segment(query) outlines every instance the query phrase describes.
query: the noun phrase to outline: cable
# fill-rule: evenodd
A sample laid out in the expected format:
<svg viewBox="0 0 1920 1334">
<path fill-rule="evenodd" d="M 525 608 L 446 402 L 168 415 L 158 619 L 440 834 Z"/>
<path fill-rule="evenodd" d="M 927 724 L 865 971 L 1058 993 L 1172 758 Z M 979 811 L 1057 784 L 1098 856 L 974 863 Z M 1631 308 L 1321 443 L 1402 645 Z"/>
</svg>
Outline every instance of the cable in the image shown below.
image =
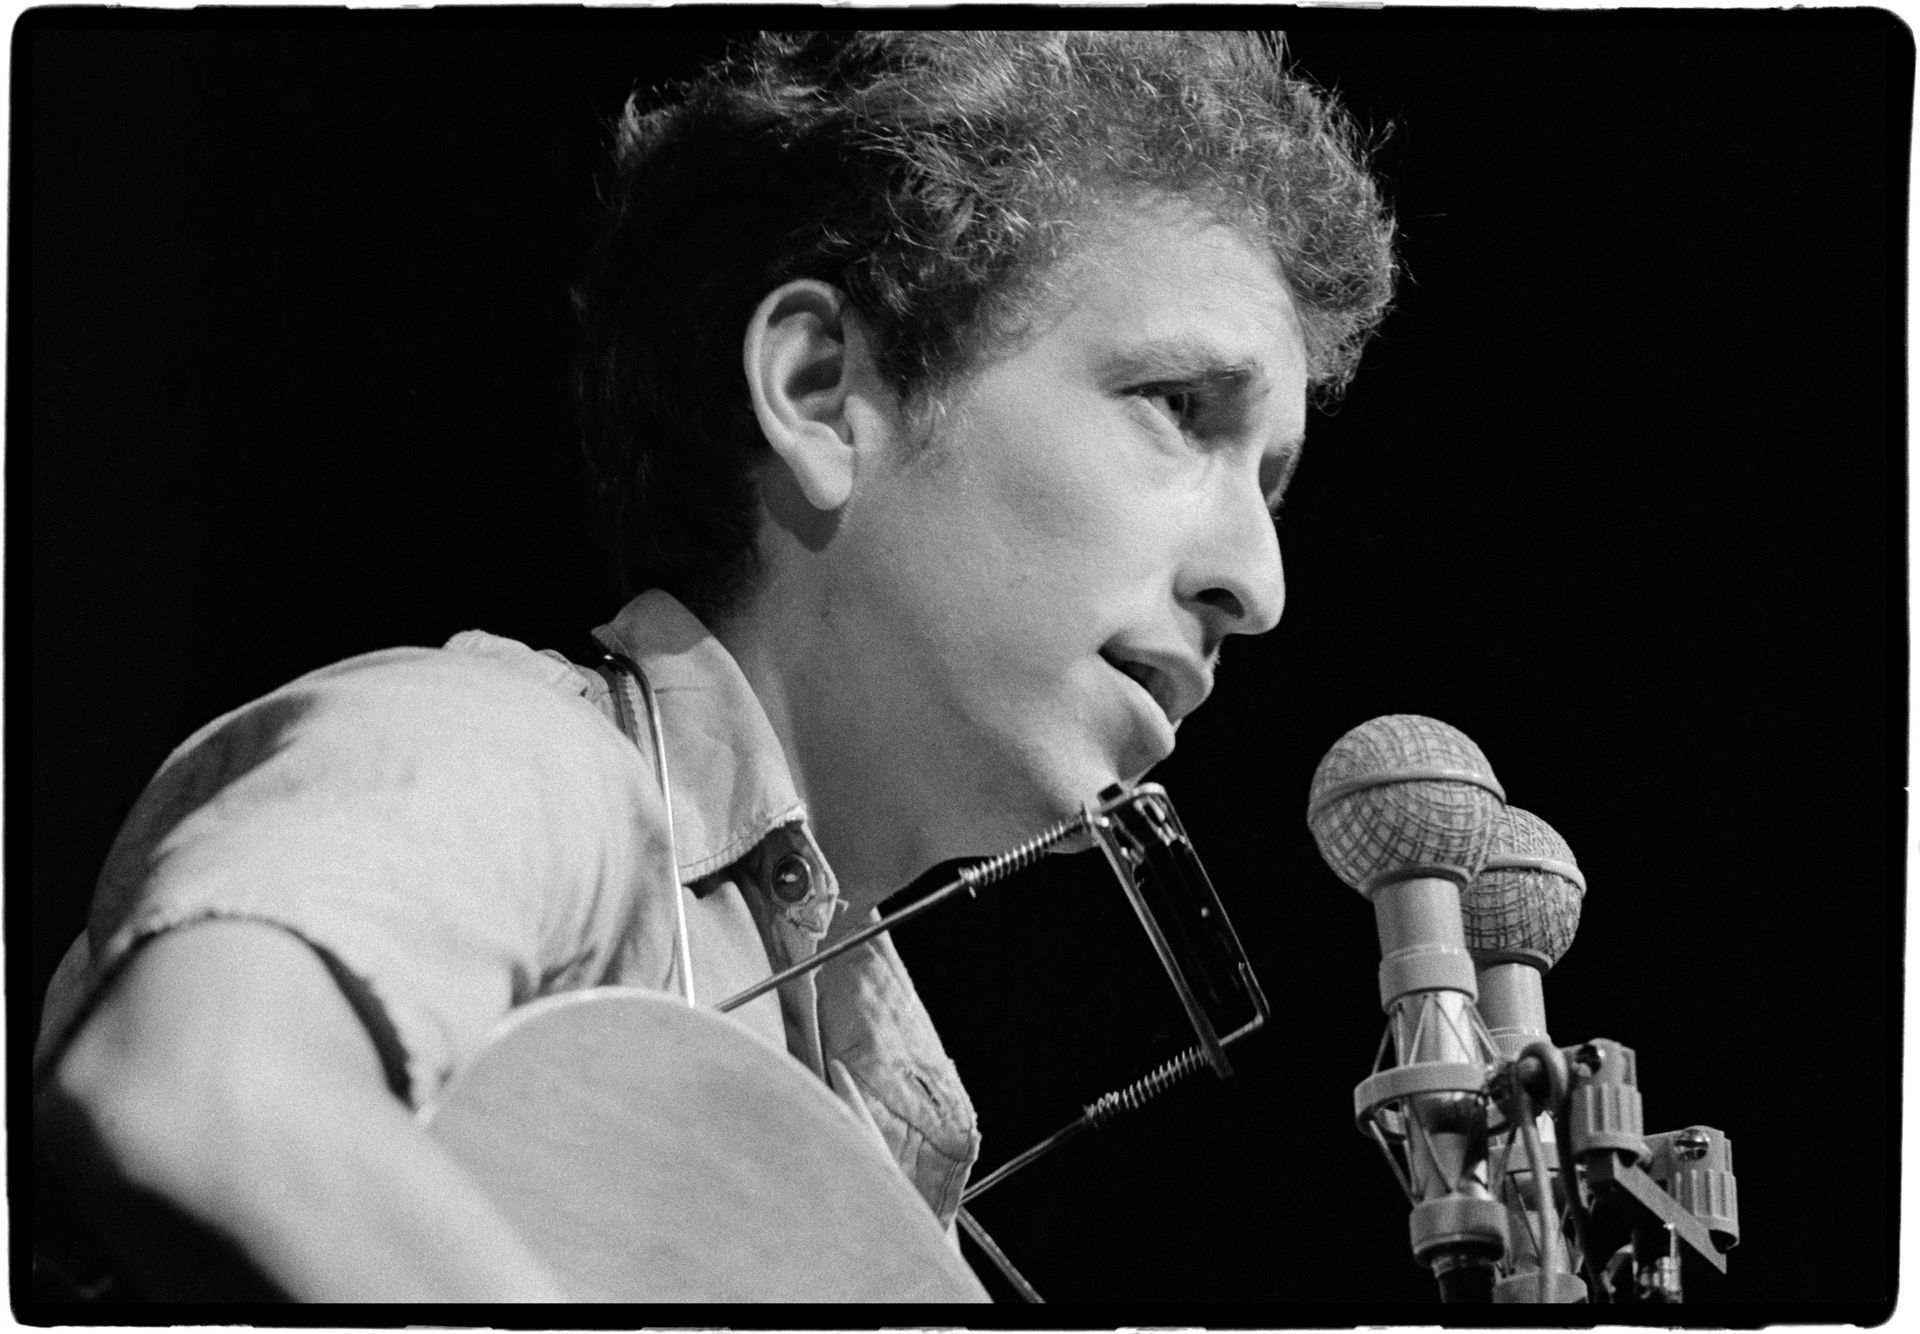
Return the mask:
<svg viewBox="0 0 1920 1334">
<path fill-rule="evenodd" d="M 1534 1239 L 1539 1263 L 1536 1269 L 1537 1285 L 1537 1302 L 1544 1305 L 1552 1301 L 1551 1276 L 1557 1272 L 1557 1248 L 1554 1235 L 1549 1229 L 1551 1220 L 1557 1217 L 1553 1204 L 1551 1182 L 1548 1175 L 1544 1148 L 1539 1136 L 1532 1101 L 1524 1087 L 1516 1082 L 1516 1098 L 1519 1114 L 1518 1127 L 1532 1173 L 1538 1229 Z"/>
</svg>

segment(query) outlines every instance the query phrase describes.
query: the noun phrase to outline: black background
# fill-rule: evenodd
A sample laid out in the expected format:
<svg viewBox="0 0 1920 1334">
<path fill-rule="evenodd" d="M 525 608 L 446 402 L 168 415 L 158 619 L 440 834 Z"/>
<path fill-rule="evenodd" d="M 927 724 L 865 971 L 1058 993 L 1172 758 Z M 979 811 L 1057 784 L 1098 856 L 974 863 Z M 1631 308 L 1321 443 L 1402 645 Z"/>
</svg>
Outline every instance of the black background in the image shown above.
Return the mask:
<svg viewBox="0 0 1920 1334">
<path fill-rule="evenodd" d="M 1913 42 L 1886 14 L 1261 13 L 1290 27 L 1293 58 L 1377 130 L 1410 279 L 1345 403 L 1317 418 L 1281 530 L 1291 597 L 1279 631 L 1229 654 L 1218 691 L 1162 771 L 1276 1007 L 1271 1031 L 1235 1048 L 1236 1078 L 1196 1081 L 982 1197 L 977 1215 L 1053 1301 L 1432 1302 L 1433 1280 L 1408 1255 L 1405 1200 L 1349 1116 L 1380 1034 L 1371 912 L 1320 864 L 1302 821 L 1311 768 L 1343 730 L 1382 712 L 1444 717 L 1482 744 L 1513 800 L 1567 837 L 1591 883 L 1579 939 L 1548 981 L 1555 1037 L 1612 1036 L 1637 1048 L 1649 1130 L 1711 1123 L 1733 1137 L 1745 1236 L 1724 1279 L 1690 1265 L 1689 1320 L 1888 1300 L 1894 1293 L 1901 935 L 1899 759 L 1904 753 L 1902 250 Z M 590 233 L 607 123 L 624 99 L 721 49 L 718 35 L 669 30 L 713 14 L 464 13 L 451 15 L 33 16 L 16 32 L 10 427 L 13 718 L 31 680 L 31 822 L 9 825 L 12 1010 L 23 1025 L 72 934 L 118 820 L 169 749 L 203 721 L 322 662 L 479 626 L 539 645 L 574 646 L 616 606 L 613 582 L 585 536 L 564 376 L 572 331 L 565 292 Z M 1157 974 L 1101 865 L 1081 857 L 904 929 L 900 939 L 981 1110 L 989 1167 L 1176 1049 Z"/>
</svg>

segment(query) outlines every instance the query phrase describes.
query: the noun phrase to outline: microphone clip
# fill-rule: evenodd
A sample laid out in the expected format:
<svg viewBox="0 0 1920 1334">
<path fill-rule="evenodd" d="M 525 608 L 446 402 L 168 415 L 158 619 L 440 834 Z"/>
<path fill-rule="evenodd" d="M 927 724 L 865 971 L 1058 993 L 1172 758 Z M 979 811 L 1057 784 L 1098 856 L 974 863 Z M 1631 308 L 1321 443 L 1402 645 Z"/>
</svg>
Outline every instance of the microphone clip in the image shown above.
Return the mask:
<svg viewBox="0 0 1920 1334">
<path fill-rule="evenodd" d="M 1577 1167 L 1578 1198 L 1570 1200 L 1596 1299 L 1614 1303 L 1671 1304 L 1681 1301 L 1681 1256 L 1689 1250 L 1725 1274 L 1725 1253 L 1739 1241 L 1737 1183 L 1731 1168 L 1731 1142 L 1720 1130 L 1702 1125 L 1653 1135 L 1644 1135 L 1634 1050 L 1605 1038 L 1563 1049 L 1575 1077 L 1566 1103 L 1565 1153 Z"/>
</svg>

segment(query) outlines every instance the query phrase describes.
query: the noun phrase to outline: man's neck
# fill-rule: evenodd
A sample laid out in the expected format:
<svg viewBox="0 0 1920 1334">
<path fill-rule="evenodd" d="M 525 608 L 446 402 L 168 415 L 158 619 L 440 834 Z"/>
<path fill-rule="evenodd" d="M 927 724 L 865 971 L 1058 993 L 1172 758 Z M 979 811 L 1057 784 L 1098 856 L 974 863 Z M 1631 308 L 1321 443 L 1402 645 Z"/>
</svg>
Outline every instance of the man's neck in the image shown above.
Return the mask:
<svg viewBox="0 0 1920 1334">
<path fill-rule="evenodd" d="M 830 664 L 820 661 L 804 614 L 795 614 L 796 603 L 763 596 L 748 610 L 709 627 L 735 660 L 754 691 L 783 750 L 797 790 L 808 811 L 813 833 L 833 868 L 849 908 L 836 919 L 835 928 L 857 929 L 873 906 L 908 883 L 941 855 L 923 844 L 927 822 L 912 812 L 910 786 L 893 781 L 901 755 L 863 753 L 865 732 L 842 722 L 853 702 L 840 699 Z"/>
</svg>

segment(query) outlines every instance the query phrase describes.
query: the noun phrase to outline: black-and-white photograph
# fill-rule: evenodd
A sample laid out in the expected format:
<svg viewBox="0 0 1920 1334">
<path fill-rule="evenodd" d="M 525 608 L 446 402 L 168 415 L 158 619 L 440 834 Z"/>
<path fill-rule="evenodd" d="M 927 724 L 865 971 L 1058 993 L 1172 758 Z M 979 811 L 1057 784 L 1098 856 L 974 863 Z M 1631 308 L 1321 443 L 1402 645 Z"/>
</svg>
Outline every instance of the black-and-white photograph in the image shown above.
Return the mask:
<svg viewBox="0 0 1920 1334">
<path fill-rule="evenodd" d="M 282 1303 L 334 1303 L 323 1323 L 435 1323 L 394 1303 L 579 1303 L 465 1324 L 1020 1327 L 1884 1323 L 1897 1294 L 1907 811 L 1906 288 L 1914 39 L 1888 11 L 689 8 L 642 10 L 28 11 L 13 29 L 10 387 L 13 768 L 8 881 L 13 1313 L 27 1325 L 314 1323 Z"/>
</svg>

